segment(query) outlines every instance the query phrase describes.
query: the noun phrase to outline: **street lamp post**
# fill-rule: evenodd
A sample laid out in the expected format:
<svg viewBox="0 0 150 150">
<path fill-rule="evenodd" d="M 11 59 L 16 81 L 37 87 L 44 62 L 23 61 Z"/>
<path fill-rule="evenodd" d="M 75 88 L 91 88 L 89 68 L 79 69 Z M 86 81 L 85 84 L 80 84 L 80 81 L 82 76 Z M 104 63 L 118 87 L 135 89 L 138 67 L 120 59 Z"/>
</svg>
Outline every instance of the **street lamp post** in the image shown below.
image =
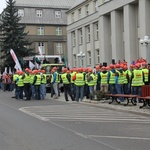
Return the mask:
<svg viewBox="0 0 150 150">
<path fill-rule="evenodd" d="M 145 46 L 146 50 L 146 60 L 148 64 L 149 58 L 148 54 L 149 56 L 148 50 L 148 45 L 150 42 L 150 40 L 148 36 L 144 36 L 144 37 L 145 38 L 141 39 L 140 40 L 141 45 Z"/>
<path fill-rule="evenodd" d="M 76 55 L 80 58 L 80 67 L 84 67 L 82 65 L 83 58 L 85 57 L 85 52 L 84 54 L 81 50 L 79 54 Z"/>
</svg>

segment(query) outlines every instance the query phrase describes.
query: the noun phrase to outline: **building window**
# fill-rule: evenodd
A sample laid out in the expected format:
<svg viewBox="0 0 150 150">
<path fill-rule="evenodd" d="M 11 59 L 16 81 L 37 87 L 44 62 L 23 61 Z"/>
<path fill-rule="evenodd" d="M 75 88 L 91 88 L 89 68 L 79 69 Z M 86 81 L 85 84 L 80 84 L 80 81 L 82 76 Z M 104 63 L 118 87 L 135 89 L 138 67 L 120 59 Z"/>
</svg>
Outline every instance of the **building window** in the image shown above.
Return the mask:
<svg viewBox="0 0 150 150">
<path fill-rule="evenodd" d="M 95 40 L 98 40 L 99 38 L 99 29 L 98 22 L 94 24 L 94 30 L 95 36 Z"/>
<path fill-rule="evenodd" d="M 90 15 L 89 14 L 89 4 L 85 6 L 86 8 L 86 16 Z"/>
<path fill-rule="evenodd" d="M 88 65 L 91 65 L 91 52 L 88 52 Z"/>
<path fill-rule="evenodd" d="M 83 38 L 82 29 L 79 29 L 79 44 L 82 44 L 83 42 Z"/>
<path fill-rule="evenodd" d="M 87 42 L 90 42 L 90 26 L 88 26 L 86 27 L 87 31 L 86 29 L 87 38 Z"/>
<path fill-rule="evenodd" d="M 74 19 L 74 11 L 71 15 L 72 22 L 76 21 Z"/>
<path fill-rule="evenodd" d="M 82 8 L 78 9 L 78 18 L 81 19 L 81 9 Z"/>
<path fill-rule="evenodd" d="M 61 11 L 55 11 L 55 18 L 61 18 Z"/>
<path fill-rule="evenodd" d="M 56 43 L 56 54 L 62 54 L 63 50 L 62 49 L 62 43 Z"/>
<path fill-rule="evenodd" d="M 62 28 L 60 27 L 56 27 L 56 34 L 57 36 L 61 36 L 62 34 Z"/>
<path fill-rule="evenodd" d="M 36 10 L 36 16 L 41 18 L 42 16 L 42 10 Z"/>
<path fill-rule="evenodd" d="M 99 49 L 96 49 L 96 52 L 97 64 L 101 63 L 100 62 L 100 53 Z"/>
<path fill-rule="evenodd" d="M 73 59 L 74 65 L 75 67 L 77 62 L 76 61 L 76 55 L 73 55 Z"/>
<path fill-rule="evenodd" d="M 44 27 L 38 27 L 37 31 L 38 29 L 37 33 L 38 31 L 38 35 L 44 35 Z"/>
<path fill-rule="evenodd" d="M 95 8 L 94 7 L 95 12 L 98 11 L 98 0 L 95 0 L 94 2 L 94 6 Z"/>
<path fill-rule="evenodd" d="M 76 46 L 76 41 L 75 32 L 73 32 L 72 35 L 72 40 L 73 46 Z"/>
<path fill-rule="evenodd" d="M 24 17 L 24 9 L 19 9 L 18 12 L 18 16 L 20 17 Z"/>
<path fill-rule="evenodd" d="M 40 49 L 43 55 L 44 53 L 45 55 L 45 47 L 43 42 L 39 42 L 38 45 L 38 50 L 40 47 Z"/>
</svg>

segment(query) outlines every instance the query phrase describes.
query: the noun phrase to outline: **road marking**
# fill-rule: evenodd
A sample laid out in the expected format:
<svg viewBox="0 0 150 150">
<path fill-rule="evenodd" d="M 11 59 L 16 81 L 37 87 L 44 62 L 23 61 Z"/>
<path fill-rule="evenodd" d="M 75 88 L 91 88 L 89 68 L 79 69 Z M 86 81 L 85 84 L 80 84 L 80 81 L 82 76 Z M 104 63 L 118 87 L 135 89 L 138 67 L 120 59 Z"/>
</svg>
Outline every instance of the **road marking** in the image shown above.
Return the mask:
<svg viewBox="0 0 150 150">
<path fill-rule="evenodd" d="M 38 115 L 34 113 L 32 113 L 28 111 L 25 110 L 25 108 L 20 108 L 19 110 L 31 116 L 43 121 L 49 121 L 49 119 Z"/>
<path fill-rule="evenodd" d="M 89 137 L 96 138 L 107 138 L 120 139 L 125 139 L 138 140 L 150 140 L 150 138 L 140 137 L 129 137 L 115 136 L 108 136 L 94 135 L 88 135 Z"/>
</svg>

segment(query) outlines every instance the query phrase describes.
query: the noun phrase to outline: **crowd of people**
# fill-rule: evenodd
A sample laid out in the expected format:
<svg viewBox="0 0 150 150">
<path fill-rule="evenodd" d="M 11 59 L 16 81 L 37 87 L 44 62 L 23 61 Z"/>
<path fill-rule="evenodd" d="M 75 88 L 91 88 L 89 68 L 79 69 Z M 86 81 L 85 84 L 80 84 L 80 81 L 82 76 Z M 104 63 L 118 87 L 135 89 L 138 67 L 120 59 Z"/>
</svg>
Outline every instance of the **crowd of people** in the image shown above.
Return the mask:
<svg viewBox="0 0 150 150">
<path fill-rule="evenodd" d="M 31 100 L 32 99 L 40 100 L 45 98 L 46 94 L 46 85 L 49 85 L 51 88 L 51 96 L 55 99 L 59 98 L 61 92 L 64 92 L 65 100 L 67 101 L 69 100 L 68 96 L 70 96 L 71 100 L 76 102 L 82 101 L 86 96 L 86 99 L 94 99 L 94 91 L 102 91 L 106 93 L 117 94 L 130 94 L 137 95 L 141 96 L 141 87 L 144 85 L 149 85 L 150 81 L 150 66 L 145 60 L 140 58 L 136 61 L 132 62 L 128 69 L 127 62 L 124 60 L 123 62 L 119 61 L 108 66 L 98 65 L 94 67 L 94 71 L 91 67 L 85 68 L 62 68 L 62 73 L 58 72 L 57 67 L 52 68 L 49 73 L 46 73 L 45 70 L 31 70 L 27 68 L 23 71 L 18 70 L 13 74 L 4 74 L 1 78 L 1 88 L 4 92 L 5 90 L 11 91 L 15 90 L 15 94 L 14 98 L 19 99 Z M 125 100 L 122 98 L 117 99 L 121 102 Z M 63 83 L 63 85 L 60 89 L 60 87 Z M 136 103 L 136 98 L 135 101 Z"/>
</svg>

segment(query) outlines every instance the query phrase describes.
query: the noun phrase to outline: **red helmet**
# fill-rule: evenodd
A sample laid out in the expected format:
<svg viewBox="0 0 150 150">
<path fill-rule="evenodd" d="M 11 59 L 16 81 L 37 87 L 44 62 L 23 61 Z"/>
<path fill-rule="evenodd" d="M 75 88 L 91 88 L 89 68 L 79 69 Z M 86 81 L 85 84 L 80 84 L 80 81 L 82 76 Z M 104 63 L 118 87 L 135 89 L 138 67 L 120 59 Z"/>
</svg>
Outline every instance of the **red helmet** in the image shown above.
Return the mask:
<svg viewBox="0 0 150 150">
<path fill-rule="evenodd" d="M 120 68 L 121 65 L 119 64 L 114 65 L 117 67 L 115 68 Z"/>
<path fill-rule="evenodd" d="M 63 73 L 67 72 L 67 68 L 63 68 L 62 71 Z"/>
<path fill-rule="evenodd" d="M 114 68 L 114 65 L 112 64 L 111 63 L 109 67 L 112 69 Z"/>
<path fill-rule="evenodd" d="M 53 67 L 53 70 L 57 70 L 57 67 Z"/>
<path fill-rule="evenodd" d="M 89 67 L 88 72 L 92 72 L 91 73 L 93 72 L 91 68 L 90 69 Z"/>
</svg>

